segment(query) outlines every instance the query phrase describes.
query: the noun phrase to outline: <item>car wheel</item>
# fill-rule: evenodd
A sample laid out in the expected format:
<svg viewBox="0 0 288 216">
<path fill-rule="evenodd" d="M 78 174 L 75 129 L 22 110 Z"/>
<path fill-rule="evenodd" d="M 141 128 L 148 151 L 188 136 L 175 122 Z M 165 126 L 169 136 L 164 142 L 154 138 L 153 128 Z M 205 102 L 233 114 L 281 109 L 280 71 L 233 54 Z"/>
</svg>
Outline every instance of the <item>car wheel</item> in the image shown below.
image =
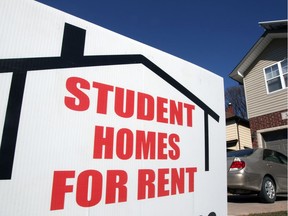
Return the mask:
<svg viewBox="0 0 288 216">
<path fill-rule="evenodd" d="M 269 177 L 264 177 L 259 195 L 261 201 L 267 203 L 274 203 L 276 199 L 276 189 L 274 181 Z"/>
</svg>

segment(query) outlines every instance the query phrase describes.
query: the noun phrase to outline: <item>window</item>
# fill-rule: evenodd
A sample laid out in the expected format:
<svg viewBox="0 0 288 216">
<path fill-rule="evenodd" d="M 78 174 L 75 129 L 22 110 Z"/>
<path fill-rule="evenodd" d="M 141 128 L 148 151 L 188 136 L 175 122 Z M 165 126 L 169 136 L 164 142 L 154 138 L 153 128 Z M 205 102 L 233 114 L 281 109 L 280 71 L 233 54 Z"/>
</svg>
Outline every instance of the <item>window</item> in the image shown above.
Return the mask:
<svg viewBox="0 0 288 216">
<path fill-rule="evenodd" d="M 268 149 L 264 149 L 263 156 L 263 160 L 281 164 L 287 164 L 287 157 L 281 153 Z"/>
<path fill-rule="evenodd" d="M 269 93 L 286 88 L 288 87 L 288 76 L 287 59 L 284 60 L 279 62 L 273 65 L 266 68 L 264 68 L 264 70 L 266 81 L 266 85 L 268 93 Z"/>
<path fill-rule="evenodd" d="M 268 161 L 270 161 L 276 163 L 281 163 L 279 159 L 276 155 L 274 151 L 266 149 L 265 148 L 263 155 L 263 160 Z"/>
<path fill-rule="evenodd" d="M 287 166 L 287 157 L 284 155 L 279 153 L 278 156 L 282 164 L 286 164 Z"/>
</svg>

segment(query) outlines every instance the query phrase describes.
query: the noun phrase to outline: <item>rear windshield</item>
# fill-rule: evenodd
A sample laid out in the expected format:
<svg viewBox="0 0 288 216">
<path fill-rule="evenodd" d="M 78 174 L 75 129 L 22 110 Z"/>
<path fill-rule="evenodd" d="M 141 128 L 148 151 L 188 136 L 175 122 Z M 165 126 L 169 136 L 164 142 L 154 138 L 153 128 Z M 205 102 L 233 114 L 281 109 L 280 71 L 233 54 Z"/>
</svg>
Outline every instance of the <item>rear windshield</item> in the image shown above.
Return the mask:
<svg viewBox="0 0 288 216">
<path fill-rule="evenodd" d="M 245 149 L 243 150 L 235 151 L 231 151 L 227 153 L 227 157 L 243 157 L 251 155 L 255 150 L 256 149 Z"/>
</svg>

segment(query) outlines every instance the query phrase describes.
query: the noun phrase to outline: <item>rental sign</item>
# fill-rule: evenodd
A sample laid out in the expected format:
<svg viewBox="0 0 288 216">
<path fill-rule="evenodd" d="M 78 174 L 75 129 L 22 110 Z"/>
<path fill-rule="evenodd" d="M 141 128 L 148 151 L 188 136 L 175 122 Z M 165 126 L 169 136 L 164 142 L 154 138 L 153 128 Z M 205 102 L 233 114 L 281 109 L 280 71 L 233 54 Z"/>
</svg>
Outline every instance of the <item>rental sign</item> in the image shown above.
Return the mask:
<svg viewBox="0 0 288 216">
<path fill-rule="evenodd" d="M 216 75 L 195 65 L 148 46 L 34 1 L 26 0 L 0 1 L 0 23 L 2 33 L 0 37 L 0 139 L 0 215 L 111 215 L 133 216 L 138 215 L 193 215 L 204 216 L 226 215 L 226 164 L 223 80 Z"/>
</svg>

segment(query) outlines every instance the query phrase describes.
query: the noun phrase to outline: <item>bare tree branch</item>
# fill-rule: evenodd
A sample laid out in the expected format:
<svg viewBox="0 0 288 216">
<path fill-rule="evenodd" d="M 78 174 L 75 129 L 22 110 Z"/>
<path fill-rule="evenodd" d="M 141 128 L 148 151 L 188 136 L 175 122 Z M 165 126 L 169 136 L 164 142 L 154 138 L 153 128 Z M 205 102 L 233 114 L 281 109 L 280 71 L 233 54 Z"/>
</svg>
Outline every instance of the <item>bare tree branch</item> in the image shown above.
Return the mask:
<svg viewBox="0 0 288 216">
<path fill-rule="evenodd" d="M 245 98 L 244 87 L 240 85 L 239 86 L 235 86 L 227 88 L 225 91 L 225 106 L 227 110 L 227 108 L 229 103 L 231 103 L 234 109 L 234 114 L 242 118 L 247 119 L 247 115 L 246 102 Z"/>
</svg>

